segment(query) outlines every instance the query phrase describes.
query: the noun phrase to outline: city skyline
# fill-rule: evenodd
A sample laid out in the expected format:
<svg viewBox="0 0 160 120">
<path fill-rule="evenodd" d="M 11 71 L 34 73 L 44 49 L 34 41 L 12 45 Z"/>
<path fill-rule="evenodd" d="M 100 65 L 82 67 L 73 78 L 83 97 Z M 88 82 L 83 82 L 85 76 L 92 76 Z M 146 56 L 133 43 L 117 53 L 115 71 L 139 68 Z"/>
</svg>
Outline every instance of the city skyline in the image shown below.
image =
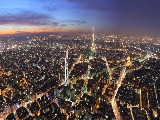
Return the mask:
<svg viewBox="0 0 160 120">
<path fill-rule="evenodd" d="M 48 0 L 47 2 L 44 0 L 28 0 L 22 1 L 15 0 L 11 1 L 1 1 L 1 5 L 0 12 L 1 10 L 0 21 L 0 35 L 13 34 L 18 34 L 41 33 L 68 33 L 72 34 L 87 33 L 91 33 L 94 26 L 95 30 L 95 33 L 100 34 L 114 34 L 143 36 L 144 35 L 151 36 L 155 36 L 159 37 L 160 26 L 159 23 L 160 17 L 159 15 L 160 11 L 159 4 L 160 6 L 160 1 L 156 0 L 154 2 L 150 0 L 142 0 L 140 1 L 136 0 L 132 1 L 122 0 L 115 0 L 111 1 L 107 0 L 98 0 L 100 1 L 92 0 L 83 1 L 81 0 L 63 0 L 59 1 L 55 0 Z"/>
<path fill-rule="evenodd" d="M 1 62 L 0 67 L 0 118 L 8 120 L 24 119 L 27 120 L 35 119 L 54 120 L 99 120 L 114 119 L 118 120 L 123 119 L 131 120 L 138 119 L 158 120 L 160 111 L 160 88 L 159 90 L 160 82 L 160 76 L 159 72 L 160 68 L 160 61 L 159 57 L 160 55 L 159 44 L 157 44 L 155 39 L 145 37 L 140 39 L 133 37 L 128 37 L 101 35 L 98 37 L 94 36 L 94 29 L 92 35 L 81 35 L 76 37 L 68 35 L 37 35 L 25 41 L 15 41 L 16 36 L 9 37 L 2 37 L 0 45 Z M 3 42 L 3 38 L 7 40 Z"/>
</svg>

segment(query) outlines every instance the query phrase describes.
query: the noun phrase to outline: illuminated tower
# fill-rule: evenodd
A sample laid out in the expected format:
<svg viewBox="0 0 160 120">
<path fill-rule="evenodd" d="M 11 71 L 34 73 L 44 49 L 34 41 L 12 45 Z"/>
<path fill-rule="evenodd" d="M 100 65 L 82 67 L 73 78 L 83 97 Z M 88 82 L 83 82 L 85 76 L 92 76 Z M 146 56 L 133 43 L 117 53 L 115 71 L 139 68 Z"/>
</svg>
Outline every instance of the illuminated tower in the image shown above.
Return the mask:
<svg viewBox="0 0 160 120">
<path fill-rule="evenodd" d="M 95 58 L 95 51 L 96 53 L 95 48 L 95 41 L 94 28 L 93 29 L 92 40 L 91 53 L 89 57 L 89 61 L 90 60 Z"/>
<path fill-rule="evenodd" d="M 92 41 L 92 46 L 91 50 L 94 51 L 95 49 L 95 37 L 94 32 L 94 28 L 93 28 Z"/>
<path fill-rule="evenodd" d="M 140 87 L 139 91 L 140 99 L 139 108 L 142 109 L 142 92 L 141 94 L 142 91 Z"/>
<path fill-rule="evenodd" d="M 68 49 L 66 50 L 65 63 L 65 79 L 64 83 L 67 84 L 68 84 Z"/>
</svg>

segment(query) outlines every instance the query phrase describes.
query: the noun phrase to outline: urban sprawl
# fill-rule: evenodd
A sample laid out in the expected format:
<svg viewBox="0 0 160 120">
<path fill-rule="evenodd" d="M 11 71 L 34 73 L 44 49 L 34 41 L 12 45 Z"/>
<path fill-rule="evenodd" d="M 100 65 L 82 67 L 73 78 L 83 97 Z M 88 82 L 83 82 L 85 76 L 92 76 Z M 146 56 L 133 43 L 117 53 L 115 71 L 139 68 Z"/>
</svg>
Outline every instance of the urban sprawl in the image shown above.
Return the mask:
<svg viewBox="0 0 160 120">
<path fill-rule="evenodd" d="M 160 38 L 142 37 L 127 37 L 116 35 L 95 35 L 93 31 L 93 34 L 76 36 L 64 34 L 62 35 L 40 35 L 20 37 L 8 36 L 0 37 L 0 119 L 11 120 L 116 120 L 155 120 L 160 118 L 160 47 Z M 17 40 L 24 38 L 27 40 L 21 41 Z"/>
</svg>

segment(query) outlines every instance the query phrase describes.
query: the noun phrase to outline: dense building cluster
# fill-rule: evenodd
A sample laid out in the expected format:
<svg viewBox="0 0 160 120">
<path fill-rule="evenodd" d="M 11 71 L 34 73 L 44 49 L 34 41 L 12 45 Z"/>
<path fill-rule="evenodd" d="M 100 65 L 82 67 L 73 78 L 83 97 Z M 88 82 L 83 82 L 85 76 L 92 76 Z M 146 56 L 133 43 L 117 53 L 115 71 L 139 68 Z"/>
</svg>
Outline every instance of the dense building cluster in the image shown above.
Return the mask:
<svg viewBox="0 0 160 120">
<path fill-rule="evenodd" d="M 148 42 L 143 38 L 135 38 L 131 37 L 129 38 L 117 36 L 95 36 L 95 49 L 91 50 L 92 36 L 90 35 L 83 35 L 76 37 L 65 35 L 59 36 L 52 35 L 48 36 L 35 36 L 25 42 L 16 42 L 14 43 L 8 42 L 1 44 L 2 50 L 1 48 L 0 65 L 0 118 L 5 118 L 9 120 L 19 119 L 30 120 L 90 120 L 118 119 L 119 116 L 122 119 L 158 119 L 160 111 L 160 63 L 159 56 L 160 58 L 159 45 L 150 43 L 150 38 Z M 66 68 L 65 63 L 66 51 L 68 51 L 67 63 L 68 65 L 68 78 L 66 83 L 64 82 L 65 78 L 65 70 Z"/>
</svg>

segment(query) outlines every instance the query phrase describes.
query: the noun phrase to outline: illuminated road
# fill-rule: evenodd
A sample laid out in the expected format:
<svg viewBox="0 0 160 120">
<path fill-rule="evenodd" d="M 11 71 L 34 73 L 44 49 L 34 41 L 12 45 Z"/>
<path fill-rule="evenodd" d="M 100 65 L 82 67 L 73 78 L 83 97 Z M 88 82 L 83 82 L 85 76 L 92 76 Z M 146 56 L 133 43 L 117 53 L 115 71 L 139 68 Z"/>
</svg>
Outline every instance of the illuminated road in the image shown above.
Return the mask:
<svg viewBox="0 0 160 120">
<path fill-rule="evenodd" d="M 111 103 L 114 114 L 116 118 L 116 120 L 117 120 L 121 119 L 119 118 L 120 114 L 118 110 L 118 109 L 117 105 L 115 101 L 117 101 L 115 99 L 116 93 L 117 95 L 118 90 L 121 85 L 122 82 L 125 77 L 126 73 L 134 71 L 142 68 L 143 66 L 143 64 L 137 68 L 135 69 L 131 69 L 127 71 L 126 72 L 126 68 L 127 62 L 124 68 L 123 66 L 123 69 L 119 78 L 117 88 L 114 93 L 115 93 L 112 98 L 112 99 Z M 145 58 L 139 61 L 144 63 L 147 59 L 148 59 L 155 56 L 150 55 L 147 55 L 144 57 Z M 134 120 L 134 115 L 132 113 L 132 107 L 130 106 L 131 115 L 133 120 Z M 147 111 L 145 109 L 148 120 L 150 120 L 150 118 Z M 157 115 L 156 113 L 155 117 Z"/>
<path fill-rule="evenodd" d="M 69 71 L 68 70 L 68 74 L 70 74 L 74 68 L 75 65 L 79 63 L 80 63 L 81 57 L 82 59 L 82 54 L 80 54 L 76 60 L 72 65 Z"/>
<path fill-rule="evenodd" d="M 132 120 L 134 120 L 134 116 L 133 113 L 132 108 L 129 104 L 128 107 L 129 107 L 131 114 Z"/>
<path fill-rule="evenodd" d="M 122 82 L 125 77 L 126 73 L 126 67 L 123 67 L 122 72 L 121 70 L 120 76 L 117 83 L 118 83 L 117 86 L 116 90 L 115 90 L 113 95 L 111 99 L 111 103 L 114 114 L 116 118 L 116 120 L 120 120 L 121 116 L 119 110 L 117 106 L 116 99 L 115 98 L 119 89 L 120 85 L 121 87 Z"/>
<path fill-rule="evenodd" d="M 151 120 L 150 116 L 149 116 L 147 111 L 148 110 L 142 109 L 145 110 L 146 114 L 148 120 Z"/>
<path fill-rule="evenodd" d="M 122 120 L 122 117 L 121 116 L 118 108 L 116 99 L 113 99 L 111 104 L 112 106 L 113 112 L 116 118 L 116 120 Z"/>
<path fill-rule="evenodd" d="M 123 67 L 118 80 L 117 81 L 117 86 L 116 90 L 115 90 L 113 95 L 111 101 L 110 100 L 112 107 L 113 111 L 116 118 L 116 120 L 120 120 L 121 118 L 121 116 L 119 110 L 117 106 L 117 103 L 115 98 L 119 89 L 119 87 L 120 87 L 122 83 L 124 78 L 125 78 L 126 74 L 126 73 L 130 73 L 131 72 L 142 68 L 143 66 L 143 64 L 140 66 L 134 69 L 126 70 L 126 67 L 131 65 L 131 64 L 128 60 L 127 63 L 123 66 L 121 67 Z M 115 66 L 117 67 L 109 68 L 109 65 L 106 59 L 107 72 L 110 73 L 111 73 L 111 69 L 114 71 L 115 68 L 120 67 L 122 66 L 119 65 Z M 145 61 L 151 57 L 152 57 L 151 55 L 147 55 L 143 58 L 145 59 L 139 59 L 139 61 L 144 63 Z M 109 85 L 106 84 L 102 90 L 102 94 L 103 96 L 106 90 Z M 134 119 L 134 117 L 132 113 L 132 108 L 130 107 L 132 119 Z M 113 74 L 110 74 L 109 81 L 112 79 L 111 75 Z M 97 100 L 96 107 L 97 108 L 99 102 Z"/>
<path fill-rule="evenodd" d="M 117 106 L 116 99 L 115 98 L 119 89 L 119 87 L 120 87 L 122 83 L 124 78 L 125 78 L 126 74 L 128 71 L 126 71 L 126 68 L 128 65 L 129 64 L 128 61 L 127 62 L 124 67 L 123 67 L 118 80 L 117 83 L 117 85 L 116 90 L 115 90 L 111 100 L 111 103 L 114 114 L 116 118 L 116 120 L 119 120 L 121 115 L 120 116 L 119 110 Z M 150 58 L 151 56 L 150 55 L 146 55 L 142 61 L 144 61 Z M 143 68 L 143 65 L 138 68 L 139 70 L 142 66 Z"/>
</svg>

